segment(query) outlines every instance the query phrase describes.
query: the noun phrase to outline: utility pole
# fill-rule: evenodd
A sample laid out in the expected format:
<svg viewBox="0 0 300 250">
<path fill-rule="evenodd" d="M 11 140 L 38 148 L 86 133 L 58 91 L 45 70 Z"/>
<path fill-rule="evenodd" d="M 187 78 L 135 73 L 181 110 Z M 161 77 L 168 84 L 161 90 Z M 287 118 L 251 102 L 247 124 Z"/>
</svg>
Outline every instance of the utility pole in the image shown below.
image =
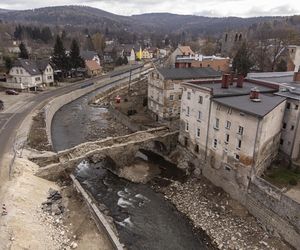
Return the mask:
<svg viewBox="0 0 300 250">
<path fill-rule="evenodd" d="M 132 75 L 132 69 L 130 69 L 129 81 L 128 92 L 129 94 L 130 90 L 130 86 Z"/>
</svg>

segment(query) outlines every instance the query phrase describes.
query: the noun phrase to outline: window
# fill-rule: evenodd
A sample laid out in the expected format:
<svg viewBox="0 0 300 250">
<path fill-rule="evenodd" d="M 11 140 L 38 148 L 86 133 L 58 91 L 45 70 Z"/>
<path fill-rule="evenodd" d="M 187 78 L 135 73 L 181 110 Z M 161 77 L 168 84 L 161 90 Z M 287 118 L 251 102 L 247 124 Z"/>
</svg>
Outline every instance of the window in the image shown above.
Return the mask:
<svg viewBox="0 0 300 250">
<path fill-rule="evenodd" d="M 235 154 L 235 159 L 238 160 L 240 159 L 240 156 L 237 154 Z"/>
<path fill-rule="evenodd" d="M 186 122 L 186 128 L 185 126 L 186 131 L 189 131 L 189 124 L 190 123 Z"/>
<path fill-rule="evenodd" d="M 198 103 L 202 104 L 203 102 L 203 97 L 201 96 L 199 96 Z"/>
<path fill-rule="evenodd" d="M 191 98 L 191 92 L 188 92 L 187 95 L 187 99 L 190 100 Z"/>
<path fill-rule="evenodd" d="M 242 126 L 239 126 L 238 130 L 238 134 L 243 135 L 244 129 Z"/>
<path fill-rule="evenodd" d="M 221 110 L 221 105 L 218 104 L 217 106 L 217 110 Z"/>
<path fill-rule="evenodd" d="M 292 132 L 294 129 L 294 125 L 292 125 L 291 128 Z"/>
<path fill-rule="evenodd" d="M 200 111 L 198 111 L 198 116 L 197 120 L 200 121 L 202 117 L 202 112 Z"/>
<path fill-rule="evenodd" d="M 21 68 L 20 70 L 20 74 L 23 74 L 23 70 Z"/>
<path fill-rule="evenodd" d="M 228 108 L 227 112 L 228 114 L 232 114 L 232 108 Z"/>
<path fill-rule="evenodd" d="M 286 109 L 290 109 L 290 104 L 291 103 L 287 102 L 286 107 Z"/>
<path fill-rule="evenodd" d="M 215 127 L 213 128 L 218 129 L 219 129 L 219 119 L 217 117 L 215 120 Z"/>
<path fill-rule="evenodd" d="M 243 141 L 239 140 L 237 142 L 237 149 L 241 149 L 242 142 Z"/>
<path fill-rule="evenodd" d="M 225 139 L 225 143 L 228 144 L 229 142 L 229 138 L 230 138 L 229 134 L 226 134 Z"/>
<path fill-rule="evenodd" d="M 48 76 L 47 78 L 48 80 L 52 80 L 52 76 Z"/>
<path fill-rule="evenodd" d="M 280 145 L 283 145 L 284 141 L 283 139 L 280 139 Z"/>
<path fill-rule="evenodd" d="M 194 150 L 196 153 L 199 153 L 199 146 L 200 145 L 196 144 Z"/>
<path fill-rule="evenodd" d="M 231 126 L 231 122 L 230 121 L 226 121 L 226 127 L 225 128 L 230 130 Z"/>
<path fill-rule="evenodd" d="M 200 137 L 200 128 L 197 128 L 196 132 L 196 136 L 199 137 Z"/>
<path fill-rule="evenodd" d="M 16 73 L 19 74 L 19 70 L 17 69 L 16 68 Z"/>
<path fill-rule="evenodd" d="M 218 145 L 217 139 L 214 139 L 213 144 L 213 148 L 217 149 L 215 148 L 217 148 L 217 143 Z"/>
<path fill-rule="evenodd" d="M 180 95 L 179 95 L 178 98 L 180 101 L 182 96 Z"/>
<path fill-rule="evenodd" d="M 172 114 L 173 110 L 172 108 L 169 108 L 169 113 Z"/>
<path fill-rule="evenodd" d="M 287 124 L 284 122 L 282 128 L 285 129 L 286 129 Z"/>
<path fill-rule="evenodd" d="M 173 94 L 172 96 L 171 94 L 169 97 L 169 100 L 173 100 L 174 98 Z"/>
<path fill-rule="evenodd" d="M 186 117 L 187 116 L 191 115 L 190 114 L 190 107 L 187 107 Z"/>
<path fill-rule="evenodd" d="M 40 77 L 36 77 L 35 80 L 36 81 L 40 81 Z"/>
<path fill-rule="evenodd" d="M 298 110 L 299 106 L 300 105 L 295 105 L 295 110 Z"/>
</svg>

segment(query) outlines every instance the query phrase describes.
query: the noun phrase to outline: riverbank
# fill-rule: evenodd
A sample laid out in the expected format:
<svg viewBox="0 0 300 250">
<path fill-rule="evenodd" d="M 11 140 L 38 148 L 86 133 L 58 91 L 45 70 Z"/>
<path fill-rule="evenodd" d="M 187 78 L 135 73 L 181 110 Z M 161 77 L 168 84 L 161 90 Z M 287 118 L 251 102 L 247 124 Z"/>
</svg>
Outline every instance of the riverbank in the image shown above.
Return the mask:
<svg viewBox="0 0 300 250">
<path fill-rule="evenodd" d="M 179 211 L 186 215 L 193 223 L 196 228 L 204 230 L 216 245 L 220 249 L 277 249 L 279 250 L 292 249 L 279 238 L 265 231 L 257 220 L 247 212 L 248 211 L 237 202 L 230 198 L 228 194 L 224 192 L 221 188 L 216 187 L 201 175 L 200 177 L 190 177 L 185 183 L 174 182 L 170 185 L 166 186 L 154 186 L 154 189 L 164 194 L 166 199 L 173 203 Z"/>
<path fill-rule="evenodd" d="M 0 220 L 0 249 L 31 249 L 40 250 L 49 249 L 53 250 L 70 249 L 79 249 L 83 250 L 88 249 L 96 250 L 99 249 L 108 250 L 112 249 L 110 244 L 107 240 L 104 233 L 99 232 L 81 198 L 69 187 L 61 187 L 55 183 L 36 177 L 34 174 L 39 167 L 35 164 L 23 158 L 17 158 L 15 162 L 15 166 L 12 180 L 6 183 L 2 190 L 0 197 L 3 205 L 1 213 L 4 209 L 8 213 L 3 213 Z M 65 213 L 58 215 L 54 215 L 43 212 L 41 204 L 47 200 L 48 192 L 50 188 L 54 190 L 60 190 L 62 197 L 62 201 L 65 208 Z"/>
</svg>

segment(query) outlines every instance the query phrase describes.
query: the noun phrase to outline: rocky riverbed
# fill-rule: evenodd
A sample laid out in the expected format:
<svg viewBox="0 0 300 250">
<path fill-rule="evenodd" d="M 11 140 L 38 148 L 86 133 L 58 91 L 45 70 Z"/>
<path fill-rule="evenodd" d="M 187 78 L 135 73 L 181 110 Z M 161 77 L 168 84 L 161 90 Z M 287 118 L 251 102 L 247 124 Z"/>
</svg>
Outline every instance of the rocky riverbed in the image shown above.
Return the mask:
<svg viewBox="0 0 300 250">
<path fill-rule="evenodd" d="M 270 234 L 264 230 L 254 217 L 248 214 L 247 210 L 238 203 L 230 198 L 223 190 L 212 185 L 208 180 L 203 177 L 198 178 L 192 177 L 183 183 L 175 182 L 167 186 L 153 186 L 156 190 L 163 193 L 166 199 L 171 201 L 179 211 L 187 215 L 191 220 L 196 228 L 203 229 L 219 249 L 279 249 L 277 250 L 292 249 L 279 238 Z"/>
</svg>

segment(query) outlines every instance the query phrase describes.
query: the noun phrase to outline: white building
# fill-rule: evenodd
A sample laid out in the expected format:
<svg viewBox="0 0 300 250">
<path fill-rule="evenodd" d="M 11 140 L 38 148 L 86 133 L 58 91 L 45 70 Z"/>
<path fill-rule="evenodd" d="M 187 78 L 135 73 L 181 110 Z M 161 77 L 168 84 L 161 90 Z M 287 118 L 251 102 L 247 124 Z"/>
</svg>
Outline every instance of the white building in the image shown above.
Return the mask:
<svg viewBox="0 0 300 250">
<path fill-rule="evenodd" d="M 170 63 L 171 67 L 175 67 L 176 58 L 179 56 L 194 56 L 195 54 L 191 48 L 189 47 L 191 46 L 178 46 L 175 50 L 170 56 Z"/>
<path fill-rule="evenodd" d="M 13 66 L 9 72 L 6 83 L 0 83 L 3 87 L 23 90 L 24 89 L 34 88 L 40 86 L 44 85 L 49 85 L 54 82 L 53 70 L 48 60 L 35 61 L 24 59 L 17 59 Z"/>
<path fill-rule="evenodd" d="M 180 109 L 182 92 L 182 88 L 181 83 L 186 80 L 207 79 L 216 80 L 221 79 L 221 73 L 210 68 L 184 68 L 180 69 L 172 68 L 161 68 L 157 69 L 150 74 L 148 78 L 148 107 L 151 112 L 153 116 L 156 120 L 164 120 L 162 119 L 171 120 L 178 119 L 180 115 Z"/>
<path fill-rule="evenodd" d="M 249 81 L 244 82 L 241 77 L 237 82 L 231 84 L 225 79 L 221 82 L 195 81 L 182 84 L 183 88 L 180 121 L 180 133 L 179 140 L 180 144 L 192 153 L 197 160 L 198 164 L 196 168 L 215 184 L 221 187 L 235 198 L 240 199 L 238 190 L 246 188 L 249 180 L 252 176 L 261 174 L 263 171 L 277 155 L 278 151 L 281 131 L 281 125 L 285 109 L 285 98 L 271 94 L 277 91 L 277 85 L 264 86 L 263 84 L 253 83 Z"/>
</svg>

